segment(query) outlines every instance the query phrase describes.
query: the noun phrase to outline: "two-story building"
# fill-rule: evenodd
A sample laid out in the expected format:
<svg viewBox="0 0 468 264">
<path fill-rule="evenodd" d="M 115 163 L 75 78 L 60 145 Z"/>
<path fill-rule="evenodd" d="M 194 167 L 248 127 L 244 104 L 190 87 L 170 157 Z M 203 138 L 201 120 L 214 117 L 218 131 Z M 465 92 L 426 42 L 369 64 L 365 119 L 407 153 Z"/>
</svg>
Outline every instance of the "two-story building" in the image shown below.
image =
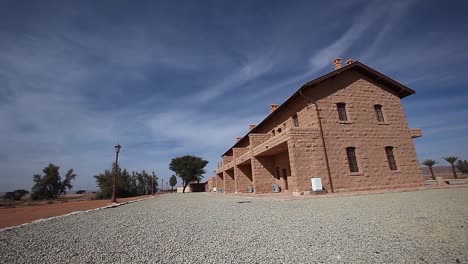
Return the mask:
<svg viewBox="0 0 468 264">
<path fill-rule="evenodd" d="M 250 125 L 250 131 L 225 152 L 214 177 L 209 180 L 209 186 L 221 188 L 227 193 L 249 192 L 262 193 L 272 192 L 272 186 L 278 184 L 283 192 L 291 192 L 296 195 L 311 190 L 311 178 L 321 178 L 324 188 L 329 192 L 418 186 L 422 184 L 422 175 L 412 138 L 421 137 L 421 130 L 409 128 L 401 100 L 406 97 L 415 93 L 412 89 L 357 61 L 348 60 L 343 67 L 341 58 L 336 58 L 334 62 L 335 70 L 303 85 L 281 105 L 271 104 L 270 113 L 259 125 Z"/>
</svg>

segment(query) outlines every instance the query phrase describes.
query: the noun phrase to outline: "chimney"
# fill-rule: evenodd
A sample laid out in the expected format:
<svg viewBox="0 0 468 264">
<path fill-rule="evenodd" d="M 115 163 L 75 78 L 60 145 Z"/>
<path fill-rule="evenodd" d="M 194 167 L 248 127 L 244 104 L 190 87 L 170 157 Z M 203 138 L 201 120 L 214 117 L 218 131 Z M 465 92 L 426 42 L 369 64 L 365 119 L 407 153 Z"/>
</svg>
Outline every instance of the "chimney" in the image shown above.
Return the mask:
<svg viewBox="0 0 468 264">
<path fill-rule="evenodd" d="M 251 124 L 250 126 L 249 124 L 249 130 L 251 130 L 255 128 L 257 126 L 255 124 Z"/>
<path fill-rule="evenodd" d="M 243 138 L 241 137 L 237 137 L 236 140 L 239 141 Z"/>
<path fill-rule="evenodd" d="M 354 60 L 350 59 L 349 58 L 346 62 L 347 65 L 349 65 L 355 62 Z"/>
<path fill-rule="evenodd" d="M 333 65 L 334 63 L 335 70 L 340 69 L 342 66 L 342 59 L 340 58 L 335 58 L 333 61 Z"/>
<path fill-rule="evenodd" d="M 271 104 L 270 107 L 270 113 L 271 113 L 277 109 L 278 108 L 278 104 Z"/>
</svg>

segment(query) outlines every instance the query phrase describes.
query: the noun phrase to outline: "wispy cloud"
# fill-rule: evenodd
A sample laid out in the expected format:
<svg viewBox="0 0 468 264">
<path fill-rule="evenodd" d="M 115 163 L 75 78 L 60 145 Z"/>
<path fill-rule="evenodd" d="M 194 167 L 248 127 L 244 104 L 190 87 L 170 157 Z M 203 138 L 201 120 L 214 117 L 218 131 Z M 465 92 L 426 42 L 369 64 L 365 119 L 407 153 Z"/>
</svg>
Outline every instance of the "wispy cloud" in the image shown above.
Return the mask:
<svg viewBox="0 0 468 264">
<path fill-rule="evenodd" d="M 150 128 L 156 140 L 160 140 L 172 142 L 176 142 L 176 146 L 181 146 L 187 149 L 202 151 L 214 147 L 218 148 L 223 146 L 227 149 L 230 146 L 235 143 L 236 137 L 244 135 L 248 130 L 248 126 L 254 120 L 261 120 L 262 116 L 237 117 L 218 115 L 214 113 L 204 113 L 183 110 L 179 111 L 166 112 L 146 118 L 148 127 Z"/>
<path fill-rule="evenodd" d="M 338 56 L 341 56 L 352 47 L 354 43 L 362 37 L 365 32 L 379 20 L 384 13 L 386 8 L 385 4 L 375 2 L 368 5 L 362 13 L 355 17 L 350 24 L 351 26 L 338 38 L 332 43 L 323 48 L 317 52 L 310 58 L 309 62 L 312 68 L 318 71 L 329 65 L 332 60 Z"/>
<path fill-rule="evenodd" d="M 202 90 L 198 93 L 196 97 L 190 96 L 190 101 L 197 103 L 204 103 L 216 98 L 225 93 L 234 89 L 239 89 L 243 85 L 250 81 L 254 80 L 259 77 L 266 73 L 274 67 L 274 61 L 272 57 L 268 55 L 256 57 L 246 62 L 241 64 L 238 68 L 229 73 L 225 76 L 220 76 L 219 80 L 214 84 Z"/>
</svg>

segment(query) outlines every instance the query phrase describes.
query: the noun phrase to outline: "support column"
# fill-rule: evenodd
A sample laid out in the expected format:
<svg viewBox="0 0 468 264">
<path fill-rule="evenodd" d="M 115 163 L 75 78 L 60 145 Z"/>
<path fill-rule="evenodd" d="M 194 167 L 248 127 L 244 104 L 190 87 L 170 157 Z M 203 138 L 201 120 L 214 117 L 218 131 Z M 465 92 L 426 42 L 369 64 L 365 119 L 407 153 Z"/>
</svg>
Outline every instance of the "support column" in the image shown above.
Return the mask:
<svg viewBox="0 0 468 264">
<path fill-rule="evenodd" d="M 255 134 L 251 133 L 253 134 L 249 134 L 250 150 L 252 154 L 251 162 L 252 176 L 252 180 L 255 193 L 260 193 L 271 192 L 271 185 L 268 177 L 262 176 L 269 174 L 268 169 L 265 169 L 262 163 L 263 158 L 257 158 L 253 156 L 253 149 L 262 143 L 271 138 L 271 134 L 267 133 L 263 134 Z M 269 164 L 271 165 L 266 167 L 274 167 L 274 164 Z M 267 189 L 266 185 L 270 185 Z M 273 174 L 271 175 L 273 179 L 274 180 Z M 269 168 L 272 170 L 275 168 Z M 269 163 L 265 161 L 264 163 Z"/>
<path fill-rule="evenodd" d="M 254 188 L 254 193 L 268 193 L 272 192 L 272 185 L 276 184 L 276 178 L 274 177 L 275 171 L 275 165 L 273 157 L 252 157 L 252 169 Z"/>
<path fill-rule="evenodd" d="M 235 190 L 236 193 L 243 193 L 247 192 L 247 187 L 252 184 L 251 183 L 251 176 L 250 174 L 250 178 L 244 173 L 242 169 L 239 168 L 239 166 L 234 165 Z M 234 160 L 236 160 L 241 156 L 250 150 L 248 149 L 250 148 L 233 148 L 233 154 Z"/>
<path fill-rule="evenodd" d="M 236 188 L 237 192 L 242 193 L 246 193 L 248 189 L 249 186 L 253 186 L 252 177 L 252 170 L 250 164 L 246 165 L 242 165 L 236 166 L 234 168 L 234 173 L 236 181 Z"/>
<path fill-rule="evenodd" d="M 223 173 L 220 173 L 216 175 L 215 182 L 215 187 L 217 188 L 217 192 L 219 192 L 219 188 L 223 188 L 224 190 L 224 180 Z"/>
<path fill-rule="evenodd" d="M 235 191 L 235 185 L 234 174 L 234 170 L 227 170 L 223 172 L 224 184 L 224 192 L 227 193 L 234 193 Z"/>
</svg>

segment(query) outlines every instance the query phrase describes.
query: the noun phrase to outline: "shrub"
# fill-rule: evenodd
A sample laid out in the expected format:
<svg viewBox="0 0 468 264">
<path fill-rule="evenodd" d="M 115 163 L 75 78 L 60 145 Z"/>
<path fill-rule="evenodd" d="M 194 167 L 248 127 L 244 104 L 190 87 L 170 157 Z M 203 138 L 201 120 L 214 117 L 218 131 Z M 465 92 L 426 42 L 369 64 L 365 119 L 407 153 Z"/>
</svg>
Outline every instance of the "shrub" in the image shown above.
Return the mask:
<svg viewBox="0 0 468 264">
<path fill-rule="evenodd" d="M 18 201 L 22 199 L 25 195 L 29 193 L 27 190 L 21 189 L 19 189 L 14 191 L 5 193 L 5 196 L 4 194 L 3 199 L 7 200 L 11 200 Z"/>
</svg>

